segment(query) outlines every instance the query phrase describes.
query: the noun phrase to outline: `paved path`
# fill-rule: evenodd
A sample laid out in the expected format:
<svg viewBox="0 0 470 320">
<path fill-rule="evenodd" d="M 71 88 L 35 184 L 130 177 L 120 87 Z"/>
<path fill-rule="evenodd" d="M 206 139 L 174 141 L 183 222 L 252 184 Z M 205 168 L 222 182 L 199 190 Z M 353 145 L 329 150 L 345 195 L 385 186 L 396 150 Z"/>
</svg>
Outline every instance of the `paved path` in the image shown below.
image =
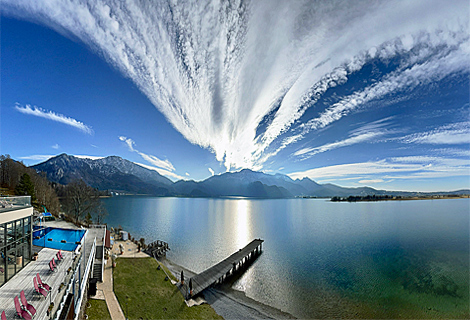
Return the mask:
<svg viewBox="0 0 470 320">
<path fill-rule="evenodd" d="M 112 319 L 115 320 L 125 320 L 125 316 L 117 299 L 114 293 L 113 288 L 113 274 L 112 261 L 113 260 L 109 259 L 106 264 L 104 270 L 103 278 L 103 282 L 97 284 L 97 294 L 92 298 L 97 299 L 103 299 L 105 300 Z M 137 245 L 136 245 L 130 241 L 115 241 L 111 252 L 116 254 L 118 257 L 129 258 L 142 258 L 149 257 L 148 255 L 142 252 L 137 252 Z M 120 253 L 119 244 L 122 244 L 124 248 L 124 252 L 122 256 Z"/>
<path fill-rule="evenodd" d="M 113 320 L 125 320 L 125 316 L 115 295 L 113 289 L 113 272 L 111 258 L 104 268 L 103 281 L 102 283 L 98 283 L 97 288 L 99 290 L 103 293 L 108 309 Z"/>
</svg>

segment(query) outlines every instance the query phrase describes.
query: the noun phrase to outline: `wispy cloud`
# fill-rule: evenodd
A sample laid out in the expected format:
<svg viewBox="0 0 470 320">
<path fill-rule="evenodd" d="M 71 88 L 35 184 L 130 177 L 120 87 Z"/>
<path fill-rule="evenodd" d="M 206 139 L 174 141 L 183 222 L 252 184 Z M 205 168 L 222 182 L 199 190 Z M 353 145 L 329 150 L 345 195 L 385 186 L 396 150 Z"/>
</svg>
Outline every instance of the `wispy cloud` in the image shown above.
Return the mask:
<svg viewBox="0 0 470 320">
<path fill-rule="evenodd" d="M 28 160 L 45 161 L 50 159 L 51 158 L 57 156 L 55 155 L 28 155 L 30 156 L 26 156 L 18 157 L 18 159 L 24 160 Z M 105 158 L 101 156 L 81 155 L 72 155 L 75 157 L 83 159 L 88 159 L 95 160 Z"/>
<path fill-rule="evenodd" d="M 408 135 L 398 140 L 405 143 L 432 144 L 448 144 L 452 145 L 457 144 L 470 144 L 470 122 L 461 122 L 442 126 L 430 131 Z"/>
<path fill-rule="evenodd" d="M 385 181 L 382 179 L 372 179 L 370 180 L 362 180 L 358 181 L 359 183 L 364 184 L 371 185 L 369 184 L 381 183 Z"/>
<path fill-rule="evenodd" d="M 140 163 L 136 163 L 136 164 L 148 169 L 156 171 L 160 174 L 167 177 L 172 178 L 179 180 L 183 180 L 186 179 L 186 178 L 175 173 L 171 171 L 157 167 L 144 164 Z"/>
<path fill-rule="evenodd" d="M 30 160 L 41 161 L 45 161 L 55 156 L 56 155 L 28 155 L 30 156 L 26 156 L 18 157 L 18 159 L 23 160 Z"/>
<path fill-rule="evenodd" d="M 168 160 L 162 160 L 156 156 L 147 154 L 139 151 L 135 148 L 135 143 L 132 139 L 123 136 L 119 136 L 119 140 L 123 141 L 127 146 L 131 152 L 135 152 L 141 156 L 141 157 L 152 165 L 158 169 L 157 171 L 163 175 L 168 176 L 174 178 L 182 179 L 182 177 L 174 173 L 175 169 L 172 163 Z"/>
<path fill-rule="evenodd" d="M 338 178 L 343 179 L 348 178 L 361 180 L 398 179 L 404 180 L 428 178 L 434 178 L 458 176 L 468 176 L 470 169 L 470 159 L 459 159 L 440 157 L 413 156 L 407 157 L 397 157 L 376 161 L 344 164 L 312 169 L 300 172 L 296 172 L 288 174 L 291 178 L 296 179 L 307 177 L 319 181 L 336 179 Z"/>
<path fill-rule="evenodd" d="M 208 169 L 212 176 L 214 176 L 215 173 L 213 169 L 209 167 L 208 168 Z"/>
<path fill-rule="evenodd" d="M 321 146 L 312 148 L 306 148 L 299 150 L 292 155 L 297 156 L 303 156 L 304 159 L 312 156 L 316 154 L 328 151 L 342 147 L 350 146 L 352 145 L 369 141 L 379 137 L 384 134 L 380 132 L 370 132 L 368 133 L 358 134 L 343 140 L 331 143 L 325 144 Z"/>
<path fill-rule="evenodd" d="M 50 120 L 68 125 L 74 127 L 87 134 L 92 135 L 93 131 L 91 127 L 77 120 L 55 112 L 50 110 L 49 111 L 36 106 L 26 105 L 24 107 L 17 103 L 14 108 L 18 111 L 24 114 L 31 115 L 43 118 Z"/>
<path fill-rule="evenodd" d="M 190 142 L 212 150 L 219 161 L 223 162 L 227 168 L 251 167 L 258 168 L 276 152 L 265 154 L 273 142 L 284 133 L 329 89 L 348 81 L 348 77 L 372 59 L 385 59 L 404 54 L 409 55 L 408 66 L 376 85 L 352 95 L 329 109 L 306 126 L 305 130 L 314 130 L 347 115 L 368 101 L 382 97 L 391 92 L 417 86 L 420 82 L 463 69 L 468 71 L 468 52 L 461 46 L 468 41 L 468 4 L 466 0 L 451 2 L 420 0 L 377 3 L 373 1 L 350 2 L 346 7 L 342 2 L 281 1 L 261 0 L 235 6 L 229 1 L 214 3 L 199 1 L 189 3 L 147 2 L 121 2 L 69 1 L 63 2 L 2 0 L 2 13 L 44 24 L 66 35 L 73 35 L 104 56 L 106 60 L 127 77 L 131 79 L 177 130 Z M 258 136 L 257 129 L 261 121 L 278 106 L 277 110 L 266 130 Z M 303 135 L 281 144 L 281 149 L 301 139 Z"/>
<path fill-rule="evenodd" d="M 328 143 L 321 146 L 317 147 L 304 148 L 297 151 L 292 155 L 297 156 L 301 156 L 301 159 L 305 159 L 317 154 L 328 151 L 361 143 L 370 142 L 374 142 L 378 138 L 391 133 L 395 133 L 395 130 L 389 130 L 385 128 L 390 126 L 389 121 L 393 118 L 389 117 L 384 119 L 383 119 L 366 124 L 351 132 L 348 138 L 338 141 L 332 143 Z"/>
<path fill-rule="evenodd" d="M 52 147 L 52 148 L 57 150 L 58 149 L 61 147 L 57 144 L 54 145 L 50 147 Z"/>
</svg>

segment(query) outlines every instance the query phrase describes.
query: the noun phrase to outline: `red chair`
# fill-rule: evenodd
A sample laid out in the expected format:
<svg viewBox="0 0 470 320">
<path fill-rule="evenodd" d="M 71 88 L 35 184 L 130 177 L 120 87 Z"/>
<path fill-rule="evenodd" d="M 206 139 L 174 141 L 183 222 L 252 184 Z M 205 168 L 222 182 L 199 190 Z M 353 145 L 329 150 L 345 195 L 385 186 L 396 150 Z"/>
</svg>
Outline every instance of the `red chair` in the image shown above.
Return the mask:
<svg viewBox="0 0 470 320">
<path fill-rule="evenodd" d="M 54 272 L 54 267 L 52 263 L 52 259 L 49 263 L 49 267 L 52 272 Z"/>
<path fill-rule="evenodd" d="M 15 306 L 18 316 L 25 319 L 26 320 L 31 320 L 32 318 L 30 314 L 27 311 L 22 309 L 17 295 L 16 297 L 15 295 L 14 300 Z"/>
<path fill-rule="evenodd" d="M 34 316 L 36 313 L 36 309 L 30 304 L 27 301 L 23 289 L 20 293 L 21 305 L 22 303 L 23 309 L 27 309 L 31 315 L 32 316 Z"/>
<path fill-rule="evenodd" d="M 48 293 L 49 292 L 44 289 L 39 287 L 37 281 L 36 277 L 34 277 L 33 280 L 34 285 L 35 289 L 36 292 L 43 295 L 45 297 L 47 297 Z"/>
<path fill-rule="evenodd" d="M 53 257 L 51 261 L 52 261 L 52 264 L 55 270 L 57 267 L 57 266 L 55 262 L 55 260 Z"/>
<path fill-rule="evenodd" d="M 56 256 L 59 262 L 61 262 L 62 259 L 60 254 L 59 253 L 58 251 L 56 254 Z"/>
<path fill-rule="evenodd" d="M 37 273 L 37 280 L 40 287 L 42 287 L 48 291 L 52 290 L 51 289 L 51 287 L 47 284 L 42 282 L 41 278 L 40 277 L 39 273 Z"/>
<path fill-rule="evenodd" d="M 64 258 L 62 254 L 60 248 L 58 253 L 62 259 Z"/>
<path fill-rule="evenodd" d="M 6 320 L 6 315 L 4 310 L 1 315 L 1 320 Z"/>
</svg>

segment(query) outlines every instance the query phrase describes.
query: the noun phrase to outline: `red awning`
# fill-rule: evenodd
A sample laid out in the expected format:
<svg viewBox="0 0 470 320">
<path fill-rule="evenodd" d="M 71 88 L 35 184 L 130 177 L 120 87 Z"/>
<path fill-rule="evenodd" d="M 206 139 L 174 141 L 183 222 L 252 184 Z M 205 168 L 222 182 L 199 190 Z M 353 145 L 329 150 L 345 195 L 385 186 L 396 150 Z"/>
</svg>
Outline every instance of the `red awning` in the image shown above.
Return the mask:
<svg viewBox="0 0 470 320">
<path fill-rule="evenodd" d="M 111 248 L 110 241 L 110 231 L 108 230 L 106 230 L 105 245 L 106 248 Z"/>
</svg>

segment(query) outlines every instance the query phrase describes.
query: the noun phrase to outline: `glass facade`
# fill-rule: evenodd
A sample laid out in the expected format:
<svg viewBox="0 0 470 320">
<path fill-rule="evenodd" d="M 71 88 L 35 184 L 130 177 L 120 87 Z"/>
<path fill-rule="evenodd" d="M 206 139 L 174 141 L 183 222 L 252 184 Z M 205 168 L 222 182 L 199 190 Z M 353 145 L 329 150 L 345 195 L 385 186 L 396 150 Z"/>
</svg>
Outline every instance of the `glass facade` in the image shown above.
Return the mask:
<svg viewBox="0 0 470 320">
<path fill-rule="evenodd" d="M 31 216 L 0 224 L 0 286 L 10 279 L 25 266 L 31 261 L 32 247 L 31 243 L 32 235 Z"/>
</svg>

